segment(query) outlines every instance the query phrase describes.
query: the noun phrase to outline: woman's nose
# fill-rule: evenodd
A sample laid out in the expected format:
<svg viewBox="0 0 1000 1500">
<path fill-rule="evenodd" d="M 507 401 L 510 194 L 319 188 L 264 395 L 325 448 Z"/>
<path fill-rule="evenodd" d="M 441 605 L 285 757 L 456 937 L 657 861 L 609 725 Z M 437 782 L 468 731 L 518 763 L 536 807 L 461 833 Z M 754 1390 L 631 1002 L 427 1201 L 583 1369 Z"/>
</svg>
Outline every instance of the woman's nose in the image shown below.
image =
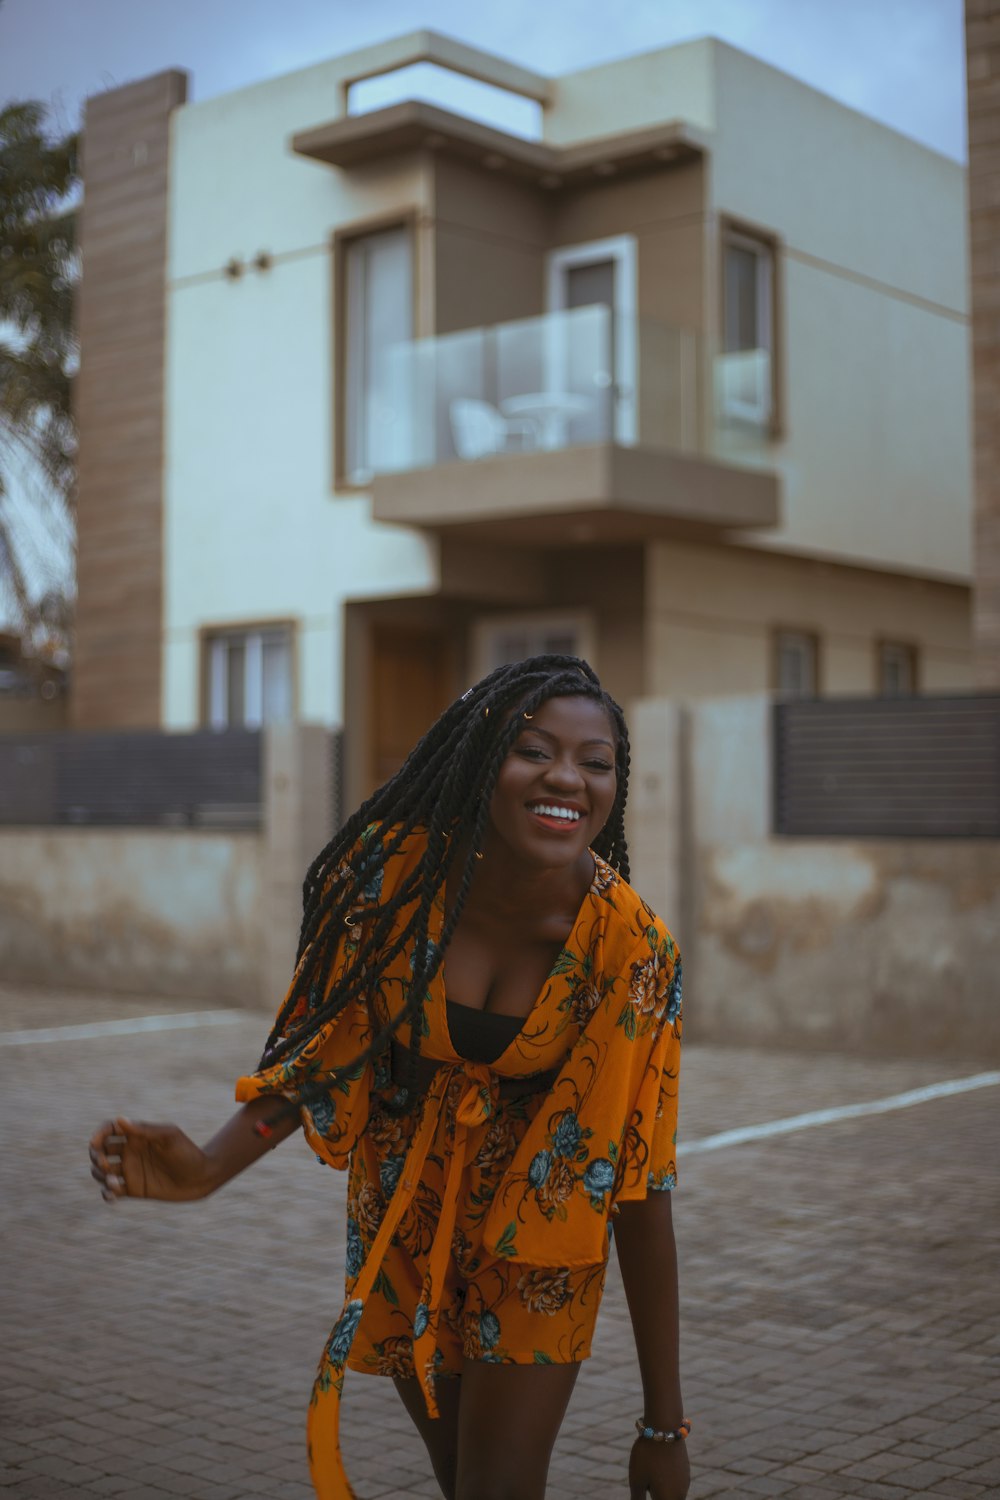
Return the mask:
<svg viewBox="0 0 1000 1500">
<path fill-rule="evenodd" d="M 556 757 L 548 766 L 546 772 L 546 781 L 553 786 L 557 786 L 564 789 L 578 789 L 586 784 L 580 768 L 572 758 Z"/>
</svg>

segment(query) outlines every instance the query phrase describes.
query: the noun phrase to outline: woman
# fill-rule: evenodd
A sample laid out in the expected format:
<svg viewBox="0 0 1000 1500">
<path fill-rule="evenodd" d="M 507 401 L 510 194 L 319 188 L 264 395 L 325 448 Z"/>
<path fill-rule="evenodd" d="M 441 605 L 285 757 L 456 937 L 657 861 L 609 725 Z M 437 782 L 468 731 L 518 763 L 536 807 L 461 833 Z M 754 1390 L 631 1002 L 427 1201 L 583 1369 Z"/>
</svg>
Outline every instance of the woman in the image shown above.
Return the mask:
<svg viewBox="0 0 1000 1500">
<path fill-rule="evenodd" d="M 637 1348 L 645 1402 L 630 1460 L 631 1496 L 684 1500 L 689 1476 L 678 1366 L 677 1270 L 671 1218 L 680 1034 L 680 961 L 670 935 L 630 888 L 623 821 L 630 759 L 625 720 L 586 662 L 550 655 L 499 668 L 449 708 L 412 752 L 403 769 L 357 812 L 309 868 L 296 973 L 256 1071 L 236 1085 L 242 1108 L 202 1150 L 174 1127 L 106 1121 L 91 1141 L 92 1170 L 109 1202 L 124 1196 L 181 1200 L 205 1197 L 303 1125 L 309 1146 L 330 1165 L 349 1169 L 346 1302 L 321 1359 L 309 1410 L 310 1464 L 319 1500 L 352 1496 L 340 1459 L 337 1418 L 345 1367 L 392 1376 L 449 1500 L 533 1500 L 543 1496 L 551 1450 L 591 1338 L 603 1284 L 612 1222 Z"/>
</svg>

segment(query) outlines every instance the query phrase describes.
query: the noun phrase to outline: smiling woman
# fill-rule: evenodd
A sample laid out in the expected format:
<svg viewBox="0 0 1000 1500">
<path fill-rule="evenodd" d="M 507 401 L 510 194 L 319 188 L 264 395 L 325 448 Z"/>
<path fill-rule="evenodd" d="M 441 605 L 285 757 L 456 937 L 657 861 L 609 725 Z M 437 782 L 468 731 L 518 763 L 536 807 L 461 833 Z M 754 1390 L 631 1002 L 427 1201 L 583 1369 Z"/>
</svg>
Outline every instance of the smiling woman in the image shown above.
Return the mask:
<svg viewBox="0 0 1000 1500">
<path fill-rule="evenodd" d="M 257 1070 L 237 1083 L 243 1109 L 201 1150 L 175 1127 L 106 1121 L 92 1141 L 93 1171 L 107 1197 L 196 1198 L 209 1194 L 299 1127 L 321 1161 L 350 1171 L 346 1236 L 347 1295 L 322 1357 L 310 1407 L 308 1451 L 320 1500 L 351 1496 L 338 1449 L 339 1402 L 346 1368 L 391 1376 L 427 1447 L 443 1495 L 462 1500 L 541 1500 L 551 1451 L 582 1359 L 588 1357 L 605 1275 L 612 1219 L 646 1398 L 630 1465 L 631 1494 L 683 1500 L 689 1480 L 678 1366 L 676 1262 L 671 1217 L 680 1040 L 680 960 L 670 934 L 630 887 L 623 820 L 630 762 L 625 720 L 585 662 L 569 657 L 539 657 L 499 669 L 450 707 L 415 748 L 400 772 L 351 818 L 306 874 L 298 966 Z"/>
</svg>

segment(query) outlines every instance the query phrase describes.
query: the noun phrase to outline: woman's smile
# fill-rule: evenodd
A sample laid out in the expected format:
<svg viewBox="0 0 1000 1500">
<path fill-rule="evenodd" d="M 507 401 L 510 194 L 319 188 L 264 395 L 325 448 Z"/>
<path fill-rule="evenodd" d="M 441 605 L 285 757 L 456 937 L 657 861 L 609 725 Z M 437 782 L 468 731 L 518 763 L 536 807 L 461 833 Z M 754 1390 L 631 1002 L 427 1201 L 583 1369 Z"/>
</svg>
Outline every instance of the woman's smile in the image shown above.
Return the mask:
<svg viewBox="0 0 1000 1500">
<path fill-rule="evenodd" d="M 526 721 L 499 772 L 490 807 L 490 826 L 486 841 L 486 853 L 502 848 L 528 864 L 559 865 L 576 860 L 597 838 L 612 812 L 617 788 L 615 732 L 605 708 L 598 700 L 581 696 L 549 698 Z"/>
</svg>

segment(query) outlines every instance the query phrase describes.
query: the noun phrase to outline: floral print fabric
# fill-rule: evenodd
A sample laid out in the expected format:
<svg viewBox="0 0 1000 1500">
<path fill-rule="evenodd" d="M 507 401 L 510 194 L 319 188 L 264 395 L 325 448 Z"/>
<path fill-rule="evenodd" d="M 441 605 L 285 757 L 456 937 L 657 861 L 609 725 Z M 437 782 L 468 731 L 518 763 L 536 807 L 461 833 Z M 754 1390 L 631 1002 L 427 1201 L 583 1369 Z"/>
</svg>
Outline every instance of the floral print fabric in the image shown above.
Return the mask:
<svg viewBox="0 0 1000 1500">
<path fill-rule="evenodd" d="M 595 877 L 551 973 L 518 1035 L 489 1067 L 459 1058 L 448 1033 L 443 974 L 434 977 L 422 1013 L 421 1053 L 441 1063 L 422 1106 L 409 1115 L 392 1112 L 400 1091 L 390 1081 L 387 1056 L 331 1080 L 330 1071 L 347 1065 L 405 1002 L 413 956 L 401 951 L 368 999 L 345 1010 L 293 1059 L 239 1080 L 237 1098 L 292 1091 L 329 1078 L 329 1094 L 302 1112 L 307 1141 L 322 1161 L 351 1169 L 347 1234 L 347 1300 L 321 1361 L 310 1416 L 310 1452 L 316 1493 L 325 1500 L 352 1495 L 340 1462 L 335 1416 L 346 1364 L 384 1374 L 417 1373 L 433 1414 L 435 1376 L 453 1371 L 461 1356 L 515 1362 L 576 1360 L 588 1353 L 607 1257 L 608 1221 L 616 1203 L 673 1187 L 681 1024 L 680 959 L 670 934 L 626 882 L 595 855 Z M 408 880 L 423 852 L 424 835 L 413 832 L 363 891 L 331 975 L 328 993 L 365 937 L 370 910 Z M 558 1068 L 555 1084 L 543 1095 L 501 1096 L 497 1082 Z M 287 1030 L 293 1032 L 323 997 L 301 993 Z M 434 909 L 430 940 L 437 941 L 445 913 L 441 902 Z M 405 905 L 397 915 L 398 932 L 413 910 Z"/>
</svg>

